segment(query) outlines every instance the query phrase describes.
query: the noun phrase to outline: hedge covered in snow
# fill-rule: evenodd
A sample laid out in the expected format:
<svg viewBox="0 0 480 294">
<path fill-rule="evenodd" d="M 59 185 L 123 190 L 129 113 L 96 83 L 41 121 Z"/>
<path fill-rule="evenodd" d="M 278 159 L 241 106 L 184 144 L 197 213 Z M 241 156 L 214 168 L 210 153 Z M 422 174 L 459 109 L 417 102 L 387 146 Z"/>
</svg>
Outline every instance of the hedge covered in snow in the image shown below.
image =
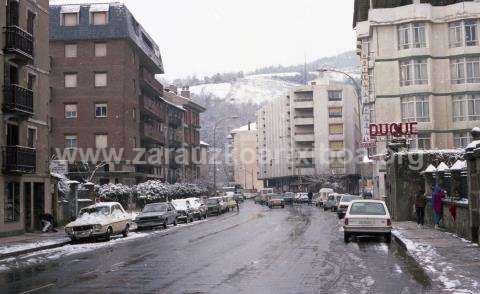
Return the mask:
<svg viewBox="0 0 480 294">
<path fill-rule="evenodd" d="M 104 201 L 116 201 L 122 203 L 122 205 L 126 204 L 132 201 L 138 202 L 141 204 L 158 201 L 163 201 L 171 199 L 194 197 L 201 196 L 206 193 L 206 189 L 197 186 L 193 184 L 186 184 L 180 183 L 172 184 L 152 180 L 133 186 L 128 186 L 121 184 L 108 184 L 97 187 L 97 196 Z"/>
</svg>

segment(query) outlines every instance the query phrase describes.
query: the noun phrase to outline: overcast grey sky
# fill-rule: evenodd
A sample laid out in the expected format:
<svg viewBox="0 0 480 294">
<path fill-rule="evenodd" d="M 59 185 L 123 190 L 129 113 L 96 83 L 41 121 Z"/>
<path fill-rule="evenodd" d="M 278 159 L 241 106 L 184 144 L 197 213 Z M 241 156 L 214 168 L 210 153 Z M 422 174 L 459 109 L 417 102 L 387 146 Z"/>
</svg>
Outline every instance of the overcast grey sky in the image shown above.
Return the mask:
<svg viewBox="0 0 480 294">
<path fill-rule="evenodd" d="M 280 64 L 285 65 L 303 63 L 305 54 L 309 60 L 355 49 L 355 38 L 352 26 L 353 0 L 180 0 L 120 0 L 126 4 L 135 16 L 159 45 L 164 63 L 167 78 L 180 77 L 193 74 L 200 76 L 221 72 L 242 70 L 246 71 L 264 66 Z M 112 1 L 71 0 L 58 0 L 51 3 L 108 2 Z"/>
</svg>

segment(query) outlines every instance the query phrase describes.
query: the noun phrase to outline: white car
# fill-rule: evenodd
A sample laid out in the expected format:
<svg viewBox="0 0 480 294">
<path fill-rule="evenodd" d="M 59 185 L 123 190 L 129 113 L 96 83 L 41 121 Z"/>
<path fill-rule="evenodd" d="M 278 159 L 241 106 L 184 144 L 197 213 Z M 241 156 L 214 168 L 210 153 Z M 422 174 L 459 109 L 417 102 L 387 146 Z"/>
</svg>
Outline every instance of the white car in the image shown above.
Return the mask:
<svg viewBox="0 0 480 294">
<path fill-rule="evenodd" d="M 307 203 L 309 202 L 308 193 L 297 193 L 296 195 L 295 193 L 294 201 L 298 203 Z"/>
<path fill-rule="evenodd" d="M 359 200 L 363 199 L 359 196 L 351 195 L 343 195 L 340 199 L 339 204 L 338 202 L 337 212 L 338 218 L 341 219 L 344 217 L 350 203 L 351 202 L 355 200 Z"/>
<path fill-rule="evenodd" d="M 344 241 L 349 243 L 350 236 L 366 235 L 371 236 L 384 236 L 387 243 L 391 243 L 391 232 L 392 226 L 389 212 L 385 202 L 377 200 L 354 200 L 349 205 L 344 219 L 344 223 L 343 227 L 344 231 Z"/>
<path fill-rule="evenodd" d="M 89 238 L 105 238 L 106 240 L 110 240 L 111 236 L 122 234 L 126 238 L 128 234 L 132 223 L 131 215 L 126 213 L 120 203 L 116 202 L 101 202 L 84 208 L 80 210 L 78 218 L 65 226 L 65 231 L 72 241 Z"/>
<path fill-rule="evenodd" d="M 182 221 L 186 223 L 193 222 L 194 220 L 194 210 L 191 205 L 189 201 L 186 199 L 176 199 L 171 201 L 171 203 L 174 207 L 178 214 L 177 219 L 178 221 Z"/>
</svg>

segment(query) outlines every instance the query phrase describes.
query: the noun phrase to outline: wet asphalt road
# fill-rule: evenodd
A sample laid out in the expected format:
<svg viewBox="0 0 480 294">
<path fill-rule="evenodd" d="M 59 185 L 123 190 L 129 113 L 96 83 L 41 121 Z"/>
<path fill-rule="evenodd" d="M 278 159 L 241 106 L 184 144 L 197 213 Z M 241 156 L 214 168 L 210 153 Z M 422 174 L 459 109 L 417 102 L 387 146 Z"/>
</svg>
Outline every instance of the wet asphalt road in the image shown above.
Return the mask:
<svg viewBox="0 0 480 294">
<path fill-rule="evenodd" d="M 68 255 L 57 254 L 61 249 L 42 252 L 32 256 L 13 259 L 7 264 L 11 270 L 0 271 L 0 293 L 122 293 L 126 292 L 171 293 L 408 293 L 439 292 L 439 285 L 432 285 L 413 260 L 394 244 L 388 245 L 377 239 L 361 239 L 348 244 L 344 243 L 336 215 L 311 206 L 299 205 L 273 210 L 248 202 L 242 205 L 240 213 L 231 213 L 187 226 L 173 228 L 166 231 L 143 234 L 141 238 L 119 241 L 112 246 L 101 244 L 91 249 Z M 32 265 L 32 258 L 37 262 Z"/>
</svg>

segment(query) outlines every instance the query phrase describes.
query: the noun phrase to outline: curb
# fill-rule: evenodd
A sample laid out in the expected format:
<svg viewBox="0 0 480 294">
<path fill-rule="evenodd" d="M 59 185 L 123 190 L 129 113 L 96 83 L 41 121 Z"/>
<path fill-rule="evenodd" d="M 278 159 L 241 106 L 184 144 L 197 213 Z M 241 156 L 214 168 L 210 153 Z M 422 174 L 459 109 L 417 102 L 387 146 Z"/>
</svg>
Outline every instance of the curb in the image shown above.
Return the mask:
<svg viewBox="0 0 480 294">
<path fill-rule="evenodd" d="M 407 246 L 402 239 L 397 236 L 394 232 L 392 232 L 392 236 L 394 237 L 395 244 L 396 243 L 401 247 L 408 252 L 408 250 Z"/>
<path fill-rule="evenodd" d="M 62 247 L 71 243 L 70 242 L 69 240 L 67 241 L 59 242 L 59 243 L 42 246 L 37 247 L 8 253 L 4 254 L 0 254 L 0 260 L 8 258 L 15 257 L 26 254 L 44 250 Z"/>
</svg>

